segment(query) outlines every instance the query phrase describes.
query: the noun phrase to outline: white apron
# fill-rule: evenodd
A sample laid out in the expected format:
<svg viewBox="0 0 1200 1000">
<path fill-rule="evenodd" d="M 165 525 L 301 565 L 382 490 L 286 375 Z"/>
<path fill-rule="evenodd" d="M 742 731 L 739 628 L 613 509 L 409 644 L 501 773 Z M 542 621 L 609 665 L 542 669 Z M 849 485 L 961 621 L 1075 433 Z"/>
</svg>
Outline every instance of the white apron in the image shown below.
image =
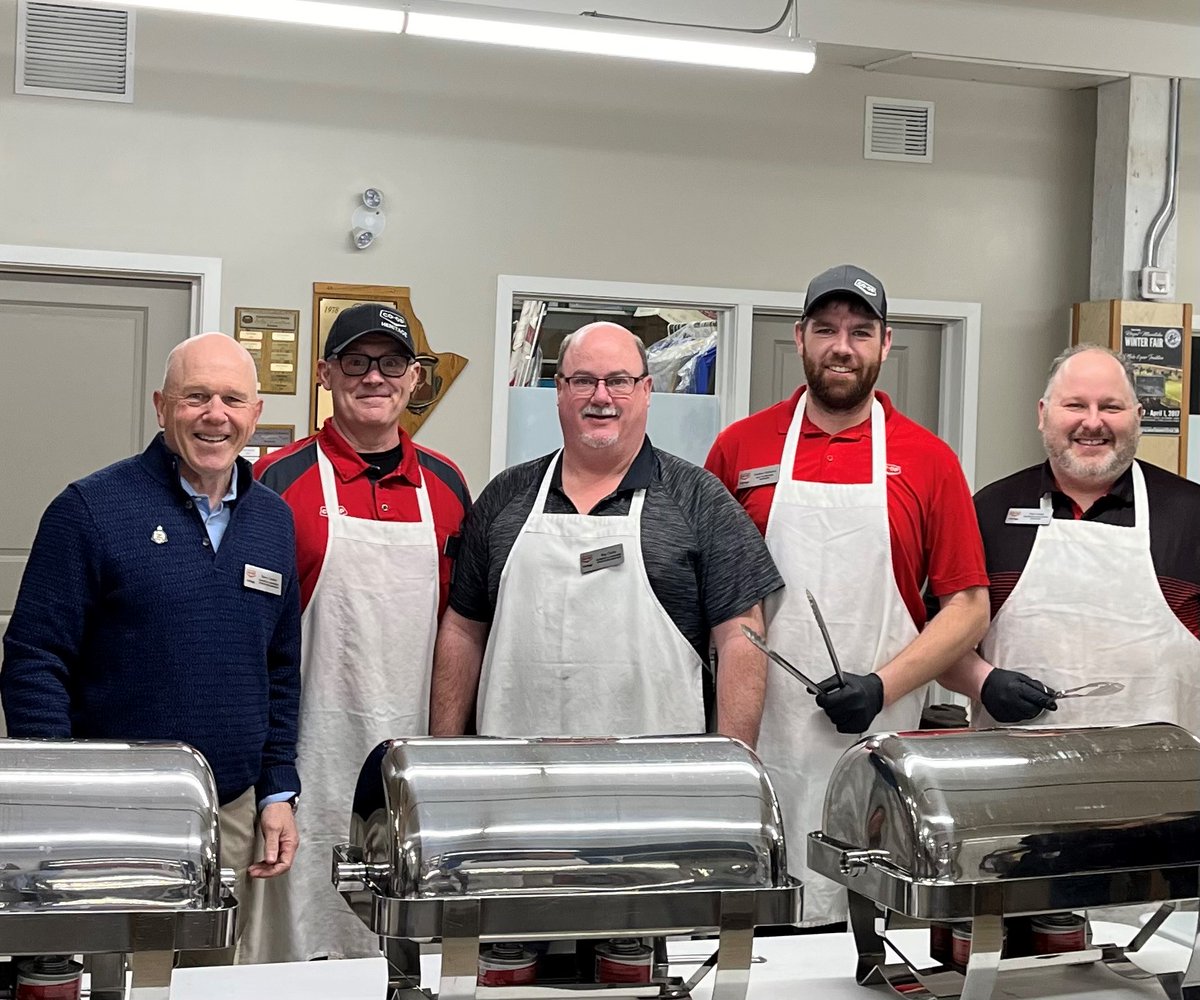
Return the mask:
<svg viewBox="0 0 1200 1000">
<path fill-rule="evenodd" d="M 420 522 L 389 522 L 345 516 L 340 510 L 334 468 L 318 445 L 318 464 L 328 525 L 328 542 L 318 581 L 302 619 L 302 676 L 297 766 L 304 787 L 296 817 L 302 843 L 289 874 L 260 882 L 251 942 L 244 942 L 240 961 L 301 961 L 316 957 L 368 957 L 380 954 L 378 942 L 330 884 L 332 846 L 347 839 L 354 790 L 361 766 L 369 751 L 384 739 L 427 735 L 430 679 L 439 597 L 438 546 L 427 488 L 423 479 L 417 491 Z"/>
<path fill-rule="evenodd" d="M 549 465 L 530 514 L 512 548 L 501 576 L 497 605 L 482 666 L 477 705 L 478 733 L 499 736 L 613 736 L 702 733 L 705 729 L 702 687 L 703 664 L 695 649 L 674 624 L 651 589 L 642 554 L 640 522 L 646 490 L 635 491 L 628 516 L 549 514 L 543 512 L 558 458 Z M 620 546 L 624 561 L 586 574 L 581 572 L 581 555 Z"/>
<path fill-rule="evenodd" d="M 1112 696 L 1061 699 L 1056 710 L 1028 724 L 1057 726 L 1075 724 L 1099 725 L 1148 721 L 1171 721 L 1194 732 L 1200 731 L 1200 643 L 1170 609 L 1159 586 L 1150 551 L 1150 516 L 1144 478 L 1138 462 L 1132 463 L 1135 523 L 1133 527 L 1057 518 L 1038 528 L 1031 554 L 1015 588 L 996 615 L 980 647 L 984 659 L 995 666 L 1027 673 L 1058 691 L 1093 682 L 1113 681 L 1125 684 L 1125 690 Z M 979 728 L 999 725 L 977 702 L 971 715 Z"/>
<path fill-rule="evenodd" d="M 806 587 L 817 598 L 844 671 L 859 673 L 877 670 L 907 646 L 919 634 L 897 588 L 893 569 L 887 503 L 885 418 L 882 406 L 876 399 L 871 408 L 872 482 L 863 484 L 827 484 L 792 479 L 804 409 L 798 405 L 786 438 L 765 538 L 786 587 L 767 598 L 767 633 L 771 645 L 816 681 L 833 673 L 829 657 L 805 595 Z M 826 788 L 835 761 L 860 737 L 840 734 L 803 686 L 774 663 L 770 663 L 758 752 L 772 780 L 783 814 L 790 874 L 805 880 L 803 926 L 819 926 L 847 919 L 846 893 L 837 883 L 806 870 L 807 834 L 821 829 Z M 917 729 L 926 691 L 922 687 L 881 711 L 872 724 L 872 732 Z"/>
</svg>

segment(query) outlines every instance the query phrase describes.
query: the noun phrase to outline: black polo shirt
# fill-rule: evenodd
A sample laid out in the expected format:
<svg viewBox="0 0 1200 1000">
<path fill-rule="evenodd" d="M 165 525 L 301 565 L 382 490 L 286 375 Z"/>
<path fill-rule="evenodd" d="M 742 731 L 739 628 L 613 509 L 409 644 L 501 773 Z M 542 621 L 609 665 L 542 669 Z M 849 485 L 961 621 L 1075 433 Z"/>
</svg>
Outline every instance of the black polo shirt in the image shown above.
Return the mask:
<svg viewBox="0 0 1200 1000">
<path fill-rule="evenodd" d="M 671 620 L 707 663 L 711 628 L 741 614 L 784 585 L 763 540 L 747 514 L 713 474 L 654 447 L 648 438 L 617 489 L 598 503 L 590 513 L 599 516 L 628 515 L 634 491 L 647 489 L 641 519 L 642 551 L 651 588 Z M 466 518 L 449 601 L 452 608 L 470 620 L 490 622 L 494 616 L 501 574 L 518 535 L 531 512 L 553 454 L 502 471 L 485 487 Z M 579 513 L 562 489 L 561 459 L 554 472 L 544 512 L 555 514 Z"/>
<path fill-rule="evenodd" d="M 1050 496 L 1054 518 L 1093 520 L 1106 524 L 1130 527 L 1135 523 L 1132 472 L 1129 468 L 1116 481 L 1108 494 L 1098 499 L 1088 511 L 1081 511 L 1072 499 L 1058 489 L 1048 461 L 995 482 L 975 494 L 975 506 L 986 555 L 993 618 L 1013 590 L 1029 558 L 1038 526 L 1005 523 L 1009 508 L 1039 508 L 1041 496 Z M 1164 598 L 1185 627 L 1200 638 L 1200 486 L 1149 463 L 1141 462 L 1149 504 L 1151 557 Z M 1120 580 L 1081 581 L 1081 586 L 1120 586 Z"/>
</svg>

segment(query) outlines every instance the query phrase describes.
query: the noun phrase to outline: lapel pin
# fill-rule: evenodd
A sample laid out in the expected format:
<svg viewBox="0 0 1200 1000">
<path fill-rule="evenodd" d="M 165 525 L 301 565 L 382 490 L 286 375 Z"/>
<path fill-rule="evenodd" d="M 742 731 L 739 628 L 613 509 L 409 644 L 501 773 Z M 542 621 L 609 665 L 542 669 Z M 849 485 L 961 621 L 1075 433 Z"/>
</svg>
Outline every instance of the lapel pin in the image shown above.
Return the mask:
<svg viewBox="0 0 1200 1000">
<path fill-rule="evenodd" d="M 166 543 L 168 539 L 166 534 L 162 526 L 158 525 L 151 535 L 151 540 L 156 544 L 160 545 Z"/>
</svg>

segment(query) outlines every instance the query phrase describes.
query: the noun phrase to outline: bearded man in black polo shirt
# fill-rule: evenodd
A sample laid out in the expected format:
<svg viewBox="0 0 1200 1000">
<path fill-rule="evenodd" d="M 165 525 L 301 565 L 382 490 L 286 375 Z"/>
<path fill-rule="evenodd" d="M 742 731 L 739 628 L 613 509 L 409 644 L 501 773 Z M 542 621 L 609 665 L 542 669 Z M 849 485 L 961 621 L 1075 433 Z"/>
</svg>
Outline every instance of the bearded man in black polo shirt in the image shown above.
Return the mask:
<svg viewBox="0 0 1200 1000">
<path fill-rule="evenodd" d="M 1105 348 L 1087 344 L 1066 350 L 1055 361 L 1037 412 L 1048 460 L 983 488 L 975 498 L 990 582 L 992 624 L 980 647 L 942 677 L 941 683 L 977 699 L 972 716 L 976 727 L 1027 721 L 1056 708 L 1055 724 L 1101 724 L 1164 720 L 1200 731 L 1200 486 L 1155 466 L 1135 460 L 1142 413 L 1128 361 Z M 1117 682 L 1124 690 L 1102 697 L 1055 699 L 1055 693 L 1095 682 Z"/>
</svg>

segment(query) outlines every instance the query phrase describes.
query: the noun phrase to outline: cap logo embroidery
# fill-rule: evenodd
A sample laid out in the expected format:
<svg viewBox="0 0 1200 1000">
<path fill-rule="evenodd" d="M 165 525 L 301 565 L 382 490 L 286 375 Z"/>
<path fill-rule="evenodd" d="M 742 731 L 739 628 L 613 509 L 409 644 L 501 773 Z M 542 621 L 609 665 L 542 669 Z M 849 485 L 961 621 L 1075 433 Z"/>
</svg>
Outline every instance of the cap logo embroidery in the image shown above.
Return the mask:
<svg viewBox="0 0 1200 1000">
<path fill-rule="evenodd" d="M 858 288 L 866 294 L 870 296 L 875 296 L 877 293 L 877 288 L 864 280 L 860 278 L 853 282 L 854 286 Z"/>
</svg>

